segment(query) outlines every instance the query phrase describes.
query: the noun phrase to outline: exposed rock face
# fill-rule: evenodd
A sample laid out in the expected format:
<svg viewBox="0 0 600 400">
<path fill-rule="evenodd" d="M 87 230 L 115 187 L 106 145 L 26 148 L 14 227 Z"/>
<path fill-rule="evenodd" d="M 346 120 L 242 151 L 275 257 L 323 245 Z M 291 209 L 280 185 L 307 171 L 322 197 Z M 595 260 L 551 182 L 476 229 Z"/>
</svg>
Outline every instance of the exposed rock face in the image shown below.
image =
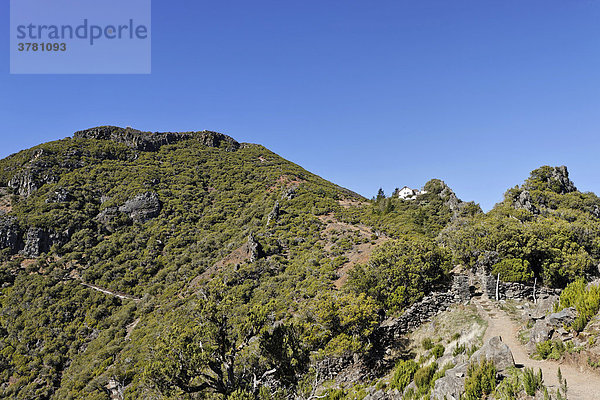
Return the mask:
<svg viewBox="0 0 600 400">
<path fill-rule="evenodd" d="M 22 247 L 21 232 L 18 224 L 15 218 L 10 216 L 2 216 L 0 219 L 0 249 L 10 248 L 11 253 L 15 253 L 19 251 Z"/>
<path fill-rule="evenodd" d="M 118 207 L 108 207 L 102 211 L 96 216 L 96 220 L 98 221 L 102 228 L 104 228 L 107 232 L 111 233 L 115 231 L 121 224 L 119 222 L 119 218 L 124 214 L 119 211 Z"/>
<path fill-rule="evenodd" d="M 8 186 L 14 189 L 17 194 L 26 197 L 30 195 L 46 183 L 56 183 L 56 178 L 49 171 L 49 166 L 44 163 L 37 162 L 37 163 L 30 165 L 22 170 L 17 172 L 8 182 Z"/>
<path fill-rule="evenodd" d="M 161 204 L 156 193 L 154 192 L 147 192 L 138 195 L 121 206 L 118 210 L 119 211 L 128 215 L 133 221 L 142 223 L 158 216 L 161 209 Z"/>
<path fill-rule="evenodd" d="M 529 191 L 524 189 L 518 196 L 517 198 L 513 200 L 513 206 L 518 209 L 524 209 L 531 212 L 535 214 L 539 213 L 539 210 L 533 205 L 533 201 Z"/>
<path fill-rule="evenodd" d="M 536 188 L 534 181 L 542 182 L 546 188 L 560 194 L 564 194 L 578 191 L 574 184 L 569 178 L 569 174 L 566 166 L 553 167 L 545 166 L 531 172 L 531 176 L 525 183 L 524 188 L 528 189 L 532 189 Z"/>
<path fill-rule="evenodd" d="M 70 201 L 72 198 L 71 194 L 65 189 L 63 188 L 57 188 L 54 192 L 50 194 L 46 200 L 46 203 L 62 203 Z"/>
<path fill-rule="evenodd" d="M 23 254 L 28 257 L 38 257 L 42 253 L 48 252 L 51 246 L 50 239 L 48 233 L 44 230 L 40 228 L 31 227 L 27 231 L 25 238 L 25 244 L 23 250 Z"/>
<path fill-rule="evenodd" d="M 110 140 L 127 145 L 127 146 L 140 151 L 157 151 L 161 146 L 176 143 L 183 140 L 196 139 L 203 145 L 211 147 L 217 147 L 224 148 L 228 150 L 236 150 L 240 147 L 239 143 L 229 136 L 216 132 L 208 131 L 173 133 L 145 132 L 129 128 L 123 128 L 111 126 L 103 126 L 75 132 L 74 138 L 106 140 Z"/>
<path fill-rule="evenodd" d="M 433 179 L 426 183 L 424 189 L 424 193 L 437 194 L 443 201 L 453 214 L 453 219 L 458 218 L 469 205 L 475 206 L 473 202 L 465 202 L 459 199 L 454 192 L 445 182 L 438 179 Z M 480 208 L 478 212 L 481 212 Z"/>
<path fill-rule="evenodd" d="M 571 324 L 577 316 L 576 309 L 571 307 L 563 309 L 559 312 L 548 315 L 544 318 L 536 321 L 530 333 L 530 339 L 526 347 L 529 353 L 534 353 L 537 348 L 537 344 L 545 341 L 550 340 L 555 330 L 563 327 L 561 326 Z"/>
<path fill-rule="evenodd" d="M 271 212 L 269 213 L 268 218 L 267 225 L 269 225 L 271 221 L 277 221 L 278 218 L 280 214 L 280 206 L 278 201 L 276 201 L 274 206 Z"/>
<path fill-rule="evenodd" d="M 281 198 L 284 199 L 290 200 L 294 198 L 296 195 L 296 187 L 290 187 L 283 192 Z"/>
</svg>

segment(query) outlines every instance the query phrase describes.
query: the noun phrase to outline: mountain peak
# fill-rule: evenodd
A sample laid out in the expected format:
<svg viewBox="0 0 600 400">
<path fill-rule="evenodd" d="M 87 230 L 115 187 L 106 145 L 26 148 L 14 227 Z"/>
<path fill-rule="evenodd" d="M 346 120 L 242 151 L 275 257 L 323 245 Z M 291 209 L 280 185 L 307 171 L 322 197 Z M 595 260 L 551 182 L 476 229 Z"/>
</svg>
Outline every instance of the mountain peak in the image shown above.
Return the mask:
<svg viewBox="0 0 600 400">
<path fill-rule="evenodd" d="M 574 184 L 569 178 L 569 174 L 566 165 L 555 167 L 543 166 L 531 172 L 530 177 L 525 182 L 522 188 L 529 190 L 550 190 L 559 194 L 564 194 L 578 191 Z"/>
</svg>

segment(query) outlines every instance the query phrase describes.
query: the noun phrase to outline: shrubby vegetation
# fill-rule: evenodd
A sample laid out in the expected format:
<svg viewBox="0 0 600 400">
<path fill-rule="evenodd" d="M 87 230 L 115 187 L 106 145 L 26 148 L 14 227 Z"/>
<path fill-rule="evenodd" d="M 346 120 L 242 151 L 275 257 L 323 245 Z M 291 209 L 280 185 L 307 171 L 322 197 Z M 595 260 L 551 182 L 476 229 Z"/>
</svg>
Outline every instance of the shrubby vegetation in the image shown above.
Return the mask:
<svg viewBox="0 0 600 400">
<path fill-rule="evenodd" d="M 471 218 L 457 219 L 440 233 L 439 240 L 452 252 L 455 262 L 468 266 L 484 266 L 504 280 L 531 284 L 535 278 L 548 286 L 562 287 L 578 278 L 597 273 L 595 269 L 600 260 L 600 199 L 592 193 L 582 193 L 575 190 L 567 175 L 559 175 L 560 179 L 555 176 L 560 168 L 543 167 L 534 171 L 522 187 L 516 187 L 507 191 L 504 201 L 498 204 L 489 213 L 476 215 Z"/>
<path fill-rule="evenodd" d="M 464 400 L 477 400 L 485 398 L 495 390 L 497 383 L 497 371 L 493 362 L 484 358 L 478 363 L 474 363 L 469 366 L 467 372 L 467 377 L 465 381 L 465 385 Z"/>
<path fill-rule="evenodd" d="M 398 311 L 421 299 L 425 294 L 430 292 L 435 285 L 444 281 L 450 269 L 450 257 L 443 249 L 439 247 L 430 239 L 424 236 L 404 236 L 398 239 L 386 242 L 374 251 L 368 265 L 358 265 L 350 272 L 347 284 L 348 290 L 358 293 L 365 293 L 387 310 Z"/>
<path fill-rule="evenodd" d="M 484 261 L 505 280 L 524 282 L 537 278 L 558 287 L 590 273 L 600 257 L 598 197 L 555 186 L 551 169 L 535 172 L 525 186 L 536 209 L 516 208 L 513 203 L 524 192 L 522 188 L 510 189 L 504 202 L 485 216 L 476 204 L 460 202 L 443 182 L 434 179 L 425 185 L 426 193 L 409 202 L 381 193 L 371 201 L 321 179 L 258 145 L 242 145 L 236 152 L 205 146 L 192 137 L 152 152 L 134 151 L 125 145 L 103 140 L 67 139 L 37 146 L 0 161 L 0 187 L 6 187 L 11 180 L 29 180 L 30 195 L 20 195 L 17 188 L 9 189 L 10 213 L 21 236 L 34 227 L 50 245 L 32 261 L 5 248 L 0 251 L 0 397 L 23 399 L 108 399 L 108 382 L 122 388 L 125 398 L 232 399 L 283 399 L 295 394 L 311 394 L 321 379 L 317 365 L 322 359 L 361 357 L 371 351 L 375 330 L 383 318 L 402 311 L 448 281 L 453 261 L 473 266 Z M 369 260 L 353 267 L 342 290 L 335 289 L 340 270 L 348 261 L 345 252 L 370 239 L 333 235 L 330 244 L 324 232 L 327 218 L 372 228 L 372 243 L 384 235 L 391 239 L 375 248 Z M 398 363 L 389 386 L 401 390 L 414 379 L 418 395 L 426 395 L 447 367 L 417 365 L 413 360 Z M 145 222 L 138 222 L 117 210 L 130 199 L 147 192 L 157 193 L 161 213 Z M 592 311 L 595 297 L 572 286 L 560 303 Z M 353 391 L 331 390 L 328 398 L 360 397 L 362 390 Z M 473 388 L 486 387 L 482 380 L 490 371 L 472 372 Z M 83 283 L 128 296 L 121 298 L 95 290 Z M 444 346 L 431 344 L 431 354 L 441 357 Z M 340 201 L 354 204 L 345 208 Z"/>
<path fill-rule="evenodd" d="M 574 307 L 577 311 L 577 316 L 575 320 L 572 324 L 572 328 L 578 332 L 582 332 L 592 317 L 596 315 L 600 309 L 600 287 L 593 285 L 588 287 L 584 279 L 581 278 L 576 281 L 568 285 L 561 293 L 559 302 L 555 306 L 555 312 L 568 307 Z"/>
</svg>

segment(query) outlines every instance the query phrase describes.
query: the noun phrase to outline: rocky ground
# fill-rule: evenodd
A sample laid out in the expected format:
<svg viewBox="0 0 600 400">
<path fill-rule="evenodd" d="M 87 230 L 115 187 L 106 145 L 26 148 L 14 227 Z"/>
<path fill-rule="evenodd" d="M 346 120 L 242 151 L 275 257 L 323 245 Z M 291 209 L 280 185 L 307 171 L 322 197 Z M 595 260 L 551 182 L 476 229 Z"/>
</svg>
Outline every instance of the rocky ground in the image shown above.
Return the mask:
<svg viewBox="0 0 600 400">
<path fill-rule="evenodd" d="M 557 375 L 559 366 L 563 376 L 568 381 L 568 399 L 573 400 L 588 400 L 598 399 L 600 395 L 600 375 L 583 370 L 567 363 L 550 360 L 535 360 L 529 357 L 527 346 L 522 344 L 518 338 L 518 334 L 521 327 L 504 311 L 488 299 L 481 298 L 474 301 L 481 313 L 488 323 L 488 327 L 482 340 L 486 341 L 493 337 L 498 336 L 502 337 L 503 342 L 508 345 L 513 355 L 517 368 L 530 367 L 537 371 L 539 367 L 542 371 L 545 385 L 550 389 L 556 390 L 559 385 Z"/>
<path fill-rule="evenodd" d="M 596 317 L 585 332 L 575 336 L 564 328 L 575 316 L 574 310 L 568 309 L 552 314 L 552 306 L 557 296 L 547 296 L 536 303 L 524 301 L 494 301 L 485 296 L 474 296 L 469 302 L 456 304 L 406 335 L 403 353 L 389 354 L 393 358 L 411 358 L 427 365 L 435 360 L 440 367 L 451 365 L 444 375 L 436 381 L 430 394 L 430 399 L 461 399 L 468 365 L 484 357 L 494 362 L 499 373 L 508 379 L 520 376 L 526 368 L 542 372 L 543 382 L 551 399 L 558 399 L 557 391 L 563 390 L 558 377 L 558 368 L 567 382 L 567 398 L 571 400 L 588 400 L 600 398 L 600 373 L 588 363 L 595 350 L 593 345 L 585 350 L 568 351 L 558 360 L 540 360 L 536 353 L 536 343 L 550 339 L 577 342 L 577 349 L 583 349 L 582 338 L 591 343 L 589 337 L 600 319 Z M 407 399 L 407 390 L 415 387 L 414 381 L 401 393 L 397 389 L 387 390 L 392 373 L 365 389 L 367 400 Z M 424 348 L 423 343 L 428 340 L 434 345 L 443 345 L 443 354 L 436 359 L 431 357 L 431 351 Z M 528 396 L 522 391 L 509 398 L 528 399 L 544 399 L 544 390 L 539 390 L 535 396 Z M 457 352 L 456 348 L 465 348 L 464 352 Z M 499 395 L 494 398 L 505 398 Z"/>
</svg>

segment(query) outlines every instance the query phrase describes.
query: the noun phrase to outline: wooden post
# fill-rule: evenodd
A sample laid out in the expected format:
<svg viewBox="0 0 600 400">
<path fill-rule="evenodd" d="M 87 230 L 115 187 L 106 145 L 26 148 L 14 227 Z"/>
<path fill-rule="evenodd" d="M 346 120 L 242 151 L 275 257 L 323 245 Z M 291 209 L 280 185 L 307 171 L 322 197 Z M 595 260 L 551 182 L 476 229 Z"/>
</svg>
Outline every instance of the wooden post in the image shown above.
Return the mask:
<svg viewBox="0 0 600 400">
<path fill-rule="evenodd" d="M 496 289 L 496 301 L 499 301 L 499 274 L 500 276 L 499 272 L 497 276 Z"/>
<path fill-rule="evenodd" d="M 534 280 L 533 293 L 534 304 L 537 304 L 536 295 L 536 290 L 537 276 Z"/>
</svg>

